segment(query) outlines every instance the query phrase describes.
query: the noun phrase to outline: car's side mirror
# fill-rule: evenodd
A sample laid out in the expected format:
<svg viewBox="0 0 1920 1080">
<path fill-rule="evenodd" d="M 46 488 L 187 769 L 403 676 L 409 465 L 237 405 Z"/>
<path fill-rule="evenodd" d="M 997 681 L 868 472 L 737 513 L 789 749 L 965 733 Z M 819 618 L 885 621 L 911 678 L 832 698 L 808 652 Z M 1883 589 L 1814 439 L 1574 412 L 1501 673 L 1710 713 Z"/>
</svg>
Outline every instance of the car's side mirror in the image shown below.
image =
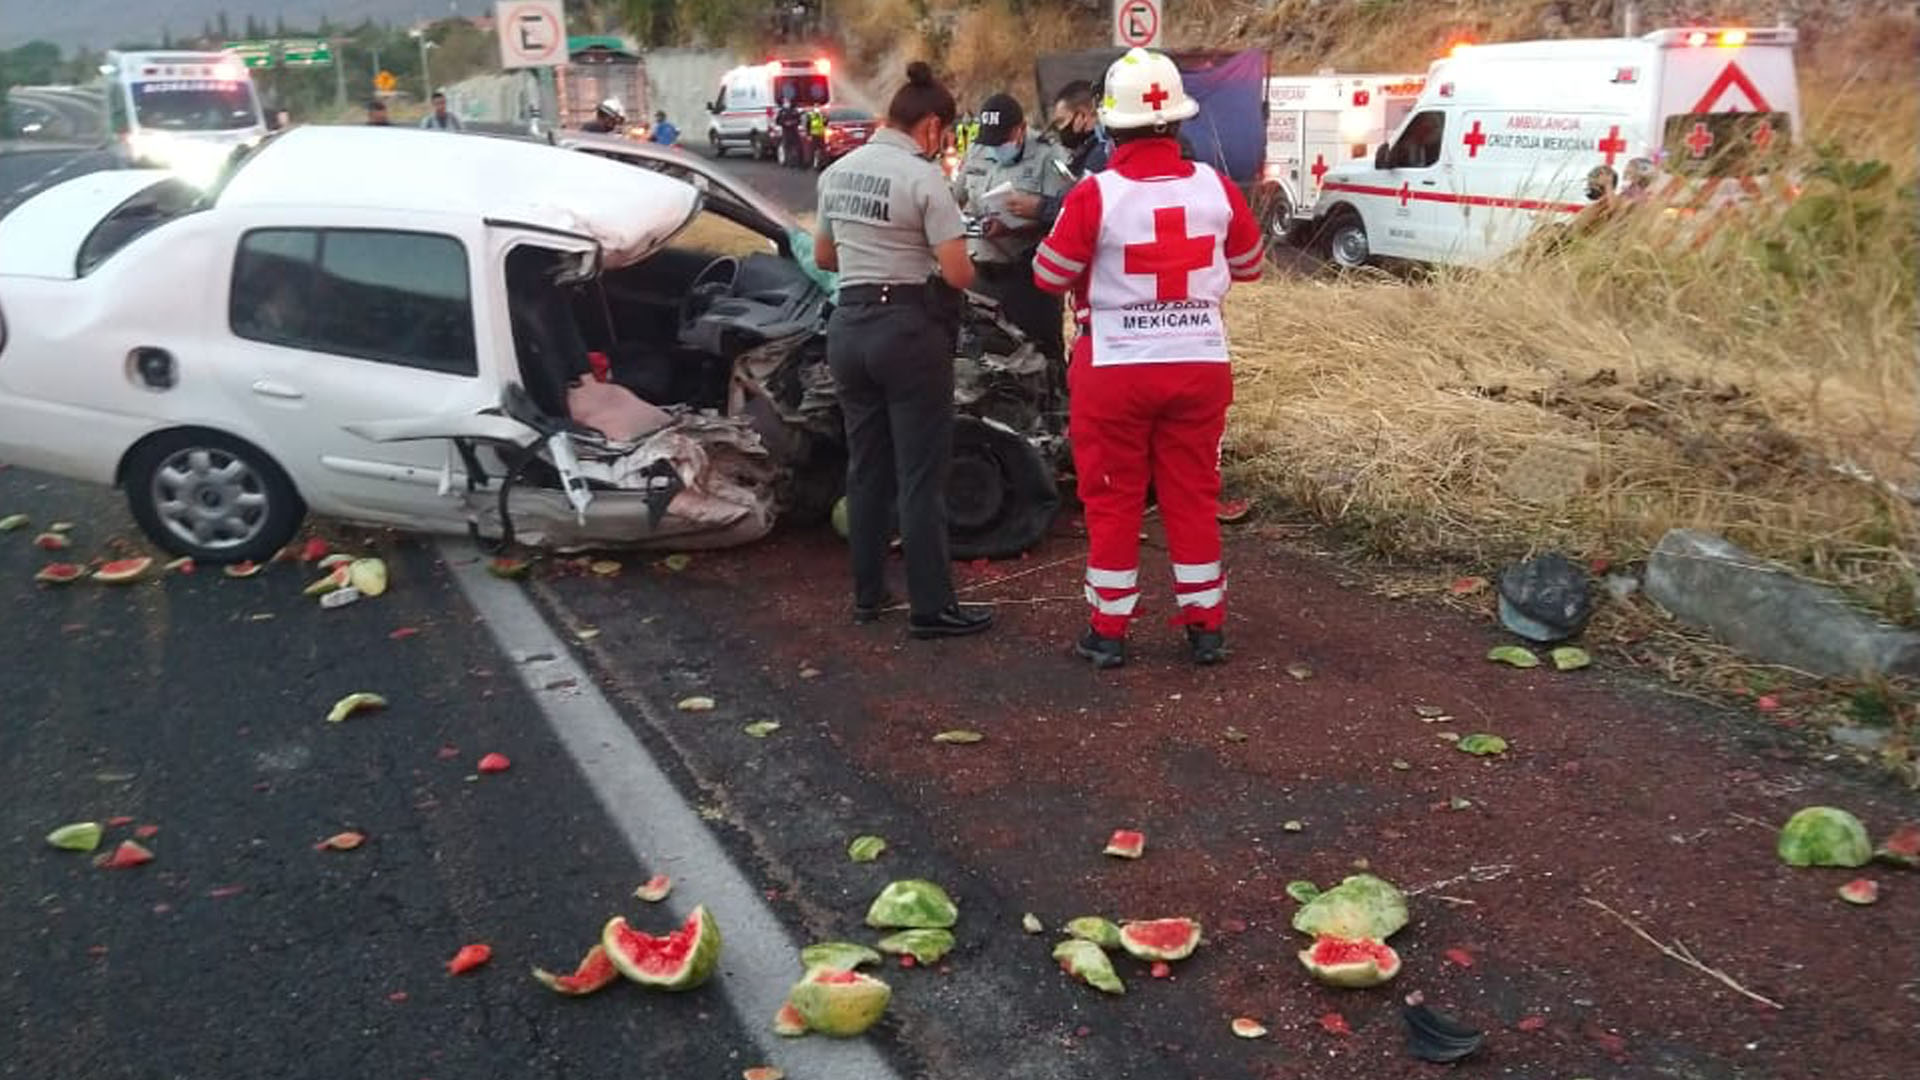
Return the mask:
<svg viewBox="0 0 1920 1080">
<path fill-rule="evenodd" d="M 1382 143 L 1377 150 L 1374 159 L 1374 168 L 1380 170 L 1386 170 L 1390 168 L 1390 144 Z"/>
<path fill-rule="evenodd" d="M 711 102 L 706 105 L 707 111 L 711 114 L 719 114 L 722 110 L 720 103 L 716 102 Z"/>
</svg>

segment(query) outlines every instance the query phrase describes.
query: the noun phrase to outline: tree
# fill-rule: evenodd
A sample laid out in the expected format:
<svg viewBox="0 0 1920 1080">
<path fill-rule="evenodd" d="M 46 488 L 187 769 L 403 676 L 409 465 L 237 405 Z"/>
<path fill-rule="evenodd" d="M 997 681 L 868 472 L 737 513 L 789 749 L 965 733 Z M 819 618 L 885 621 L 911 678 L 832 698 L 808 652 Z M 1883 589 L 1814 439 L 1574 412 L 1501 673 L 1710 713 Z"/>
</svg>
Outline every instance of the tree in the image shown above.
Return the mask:
<svg viewBox="0 0 1920 1080">
<path fill-rule="evenodd" d="M 218 41 L 224 42 L 232 40 L 229 16 L 225 10 L 221 9 L 217 15 L 216 25 Z"/>
<path fill-rule="evenodd" d="M 245 19 L 244 37 L 248 40 L 258 40 L 266 36 L 263 25 L 250 13 Z"/>
</svg>

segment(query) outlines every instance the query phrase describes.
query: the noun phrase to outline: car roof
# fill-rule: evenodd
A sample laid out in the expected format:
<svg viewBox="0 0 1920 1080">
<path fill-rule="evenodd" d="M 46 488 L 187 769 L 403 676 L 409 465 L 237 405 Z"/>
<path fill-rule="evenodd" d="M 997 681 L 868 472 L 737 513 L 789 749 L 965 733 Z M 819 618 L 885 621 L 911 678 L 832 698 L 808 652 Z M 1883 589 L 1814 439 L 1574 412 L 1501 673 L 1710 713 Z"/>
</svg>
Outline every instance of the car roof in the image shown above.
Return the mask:
<svg viewBox="0 0 1920 1080">
<path fill-rule="evenodd" d="M 699 205 L 699 191 L 680 179 L 531 141 L 404 128 L 304 126 L 269 139 L 238 168 L 217 196 L 217 208 L 341 209 L 362 208 L 479 220 L 504 220 L 589 235 L 603 243 L 608 264 L 617 267 L 642 258 L 684 224 Z"/>
</svg>

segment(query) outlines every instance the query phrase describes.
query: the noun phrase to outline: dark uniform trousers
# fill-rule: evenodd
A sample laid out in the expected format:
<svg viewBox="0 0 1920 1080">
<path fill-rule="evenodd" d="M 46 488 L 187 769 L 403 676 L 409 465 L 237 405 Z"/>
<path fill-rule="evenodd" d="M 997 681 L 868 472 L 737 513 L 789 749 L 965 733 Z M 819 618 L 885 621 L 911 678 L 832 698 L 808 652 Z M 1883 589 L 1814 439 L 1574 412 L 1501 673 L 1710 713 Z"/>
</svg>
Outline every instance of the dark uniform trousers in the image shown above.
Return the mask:
<svg viewBox="0 0 1920 1080">
<path fill-rule="evenodd" d="M 935 286 L 847 286 L 828 326 L 828 360 L 838 391 L 848 441 L 848 525 L 856 605 L 875 606 L 885 597 L 884 567 L 889 543 L 891 513 L 897 502 L 912 616 L 929 619 L 954 603 L 943 483 L 950 465 L 954 420 L 954 352 L 957 316 Z M 883 303 L 875 297 L 883 288 L 889 296 Z"/>
<path fill-rule="evenodd" d="M 974 290 L 998 301 L 1006 318 L 1023 332 L 1043 355 L 1057 363 L 1064 360 L 1063 302 L 1059 297 L 1046 293 L 1035 284 L 1030 257 L 1015 262 L 1001 263 L 975 262 L 977 273 Z"/>
</svg>

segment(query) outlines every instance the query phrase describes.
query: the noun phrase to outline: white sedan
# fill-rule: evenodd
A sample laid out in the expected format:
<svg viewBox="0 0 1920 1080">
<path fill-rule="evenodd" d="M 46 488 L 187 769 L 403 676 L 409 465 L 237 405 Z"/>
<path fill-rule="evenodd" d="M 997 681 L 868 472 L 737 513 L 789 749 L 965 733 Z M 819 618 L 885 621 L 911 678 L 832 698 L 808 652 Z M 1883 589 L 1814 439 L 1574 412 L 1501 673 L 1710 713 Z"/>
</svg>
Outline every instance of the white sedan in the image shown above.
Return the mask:
<svg viewBox="0 0 1920 1080">
<path fill-rule="evenodd" d="M 100 172 L 44 190 L 0 219 L 0 459 L 49 473 L 123 487 L 134 517 L 161 549 L 213 563 L 266 559 L 288 542 L 308 512 L 346 520 L 557 548 L 736 545 L 765 535 L 779 512 L 801 503 L 821 512 L 838 492 L 840 426 L 822 356 L 832 283 L 805 259 L 804 234 L 784 214 L 675 151 L 642 152 L 582 137 L 561 148 L 523 140 L 393 129 L 304 127 L 264 140 L 204 193 L 154 170 Z M 1012 554 L 1038 540 L 1058 508 L 1052 468 L 1061 411 L 1035 353 L 988 310 L 989 348 L 976 331 L 963 404 L 980 413 L 957 437 L 956 552 Z M 753 252 L 712 250 L 714 224 L 742 231 Z"/>
</svg>

